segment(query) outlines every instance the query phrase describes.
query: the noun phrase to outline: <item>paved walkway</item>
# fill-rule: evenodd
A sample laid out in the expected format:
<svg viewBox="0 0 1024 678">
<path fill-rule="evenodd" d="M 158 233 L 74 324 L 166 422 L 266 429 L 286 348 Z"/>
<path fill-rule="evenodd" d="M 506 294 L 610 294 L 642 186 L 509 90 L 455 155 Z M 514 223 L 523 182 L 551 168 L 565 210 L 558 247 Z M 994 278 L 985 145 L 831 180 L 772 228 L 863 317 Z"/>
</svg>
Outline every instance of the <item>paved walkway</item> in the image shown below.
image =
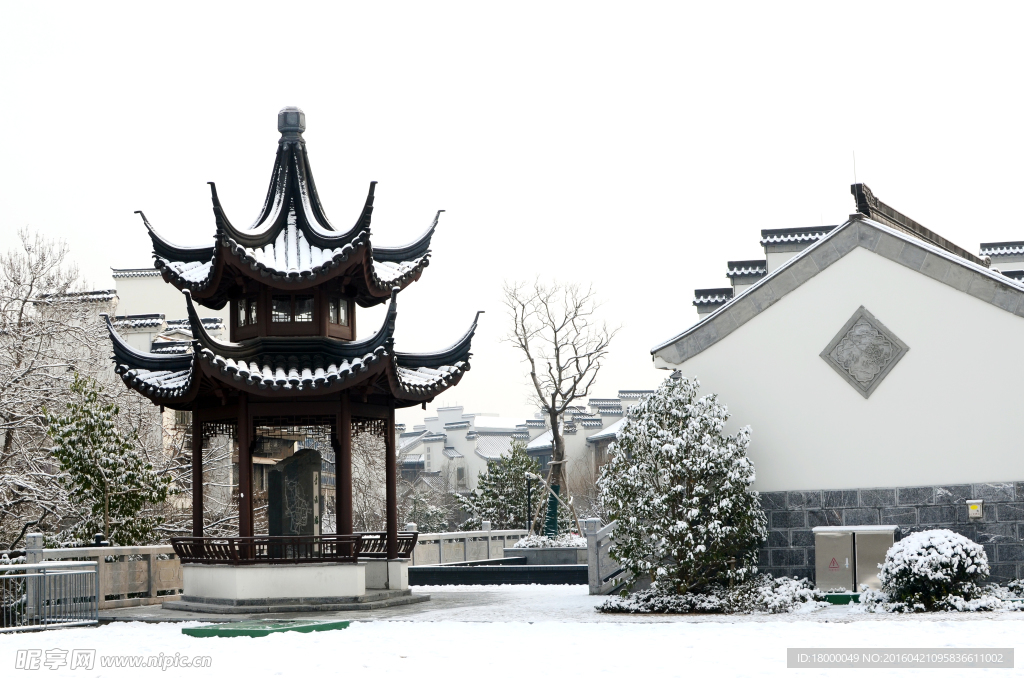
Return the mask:
<svg viewBox="0 0 1024 678">
<path fill-rule="evenodd" d="M 910 615 L 868 614 L 856 606 L 837 606 L 806 612 L 772 615 L 614 615 L 599 613 L 594 608 L 605 599 L 600 596 L 589 596 L 587 586 L 504 585 L 500 586 L 463 586 L 413 587 L 414 592 L 430 595 L 428 602 L 367 611 L 265 614 L 219 615 L 163 610 L 159 605 L 100 611 L 101 621 L 177 622 L 184 621 L 231 621 L 245 619 L 349 619 L 359 621 L 410 621 L 505 622 L 658 623 L 681 622 L 703 623 L 800 622 L 844 623 L 902 619 L 972 621 L 981 619 L 1024 620 L 1024 612 L 1002 613 L 937 613 Z"/>
</svg>

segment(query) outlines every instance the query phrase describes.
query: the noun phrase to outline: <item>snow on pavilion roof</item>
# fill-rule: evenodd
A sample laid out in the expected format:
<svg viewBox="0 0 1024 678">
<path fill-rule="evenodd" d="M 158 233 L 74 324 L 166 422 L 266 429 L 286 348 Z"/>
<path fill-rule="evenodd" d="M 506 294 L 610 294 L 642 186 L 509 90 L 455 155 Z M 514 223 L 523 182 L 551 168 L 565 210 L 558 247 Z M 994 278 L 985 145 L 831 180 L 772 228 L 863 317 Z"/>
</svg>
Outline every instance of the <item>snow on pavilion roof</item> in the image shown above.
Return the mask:
<svg viewBox="0 0 1024 678">
<path fill-rule="evenodd" d="M 303 289 L 343 275 L 357 302 L 366 308 L 386 301 L 393 287 L 403 288 L 418 278 L 429 262 L 431 239 L 442 211 L 438 211 L 426 232 L 413 243 L 399 247 L 374 247 L 371 243 L 371 220 L 376 182 L 371 182 L 365 204 L 353 227 L 339 231 L 328 219 L 320 203 L 303 137 L 306 116 L 299 109 L 287 108 L 279 113 L 278 126 L 281 136 L 268 193 L 259 217 L 248 229 L 236 228 L 226 216 L 214 184 L 210 183 L 216 226 L 213 243 L 198 247 L 180 247 L 159 235 L 143 214 L 139 212 L 152 240 L 156 268 L 161 270 L 166 280 L 181 290 L 188 290 L 207 307 L 222 309 L 239 273 L 278 289 Z"/>
<path fill-rule="evenodd" d="M 325 337 L 259 337 L 239 342 L 222 342 L 211 337 L 198 315 L 190 295 L 185 294 L 194 342 L 192 353 L 176 354 L 137 351 L 121 339 L 109 317 L 107 322 L 114 349 L 115 370 L 127 385 L 159 404 L 186 405 L 196 399 L 201 382 L 221 382 L 235 389 L 263 395 L 313 395 L 336 392 L 361 383 L 381 381 L 398 401 L 399 408 L 430 399 L 457 383 L 469 368 L 470 348 L 480 314 L 461 339 L 443 351 L 418 354 L 396 352 L 393 347 L 398 292 L 395 288 L 384 323 L 375 335 L 367 339 L 351 342 Z"/>
</svg>

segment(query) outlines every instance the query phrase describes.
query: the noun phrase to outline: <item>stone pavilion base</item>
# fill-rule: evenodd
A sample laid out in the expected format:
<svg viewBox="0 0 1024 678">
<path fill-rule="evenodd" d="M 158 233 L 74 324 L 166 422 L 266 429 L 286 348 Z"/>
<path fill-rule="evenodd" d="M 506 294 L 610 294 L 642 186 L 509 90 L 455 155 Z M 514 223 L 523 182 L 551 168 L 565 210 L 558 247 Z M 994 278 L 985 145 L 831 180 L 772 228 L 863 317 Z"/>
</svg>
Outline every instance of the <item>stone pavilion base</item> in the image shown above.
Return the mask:
<svg viewBox="0 0 1024 678">
<path fill-rule="evenodd" d="M 362 610 L 426 601 L 430 596 L 412 595 L 408 587 L 408 560 L 387 561 L 383 559 L 356 564 L 348 563 L 251 564 L 238 566 L 225 564 L 182 564 L 184 592 L 180 600 L 164 603 L 165 609 L 213 613 L 251 613 Z"/>
</svg>

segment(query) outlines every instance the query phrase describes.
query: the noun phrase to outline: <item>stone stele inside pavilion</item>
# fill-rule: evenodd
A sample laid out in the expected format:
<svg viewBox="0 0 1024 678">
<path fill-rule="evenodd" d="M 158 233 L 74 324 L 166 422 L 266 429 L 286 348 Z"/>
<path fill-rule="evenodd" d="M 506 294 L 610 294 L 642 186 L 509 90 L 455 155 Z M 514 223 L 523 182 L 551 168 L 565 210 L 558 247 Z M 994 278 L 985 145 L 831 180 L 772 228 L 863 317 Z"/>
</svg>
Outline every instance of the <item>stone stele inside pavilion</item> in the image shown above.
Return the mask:
<svg viewBox="0 0 1024 678">
<path fill-rule="evenodd" d="M 209 611 L 252 611 L 255 606 L 302 609 L 312 603 L 322 609 L 363 600 L 408 598 L 408 558 L 417 534 L 398 531 L 395 410 L 426 403 L 458 382 L 468 368 L 476 320 L 453 346 L 433 353 L 403 353 L 394 349 L 398 291 L 418 280 L 429 262 L 430 243 L 440 212 L 424 235 L 401 248 L 371 245 L 374 182 L 354 226 L 340 230 L 327 219 L 317 193 L 303 136 L 306 116 L 298 108 L 285 108 L 277 115 L 280 138 L 268 193 L 261 213 L 250 228 L 236 228 L 227 217 L 211 182 L 215 230 L 212 244 L 183 248 L 165 239 L 142 217 L 153 243 L 155 262 L 165 281 L 184 293 L 194 341 L 181 353 L 140 352 L 124 342 L 108 322 L 117 371 L 126 385 L 161 406 L 191 413 L 193 535 L 171 540 L 184 571 L 184 596 L 168 606 Z M 383 438 L 386 474 L 386 524 L 383 533 L 354 533 L 352 511 L 352 434 L 371 434 Z M 237 485 L 238 537 L 204 537 L 204 497 L 214 490 L 204 481 L 203 452 L 219 440 L 237 460 Z M 230 342 L 216 340 L 205 330 L 194 303 L 215 309 L 229 307 Z M 383 325 L 368 338 L 356 340 L 356 308 L 390 304 Z M 269 533 L 254 534 L 254 470 L 266 492 L 266 513 L 258 525 Z"/>
</svg>

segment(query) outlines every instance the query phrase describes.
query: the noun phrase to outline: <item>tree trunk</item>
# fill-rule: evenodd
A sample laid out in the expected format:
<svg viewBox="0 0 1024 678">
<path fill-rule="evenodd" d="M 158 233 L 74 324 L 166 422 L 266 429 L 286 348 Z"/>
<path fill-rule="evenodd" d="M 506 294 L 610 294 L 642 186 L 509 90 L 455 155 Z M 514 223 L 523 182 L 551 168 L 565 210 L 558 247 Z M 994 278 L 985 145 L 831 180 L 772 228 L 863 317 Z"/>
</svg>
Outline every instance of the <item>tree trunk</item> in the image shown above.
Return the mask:
<svg viewBox="0 0 1024 678">
<path fill-rule="evenodd" d="M 557 411 L 554 406 L 554 397 L 552 397 L 552 406 L 549 412 L 552 434 L 552 457 L 549 474 L 549 484 L 551 491 L 548 495 L 548 504 L 544 528 L 544 535 L 554 538 L 558 533 L 558 496 L 564 474 L 563 470 L 564 464 L 564 440 L 558 425 L 558 418 Z"/>
</svg>

